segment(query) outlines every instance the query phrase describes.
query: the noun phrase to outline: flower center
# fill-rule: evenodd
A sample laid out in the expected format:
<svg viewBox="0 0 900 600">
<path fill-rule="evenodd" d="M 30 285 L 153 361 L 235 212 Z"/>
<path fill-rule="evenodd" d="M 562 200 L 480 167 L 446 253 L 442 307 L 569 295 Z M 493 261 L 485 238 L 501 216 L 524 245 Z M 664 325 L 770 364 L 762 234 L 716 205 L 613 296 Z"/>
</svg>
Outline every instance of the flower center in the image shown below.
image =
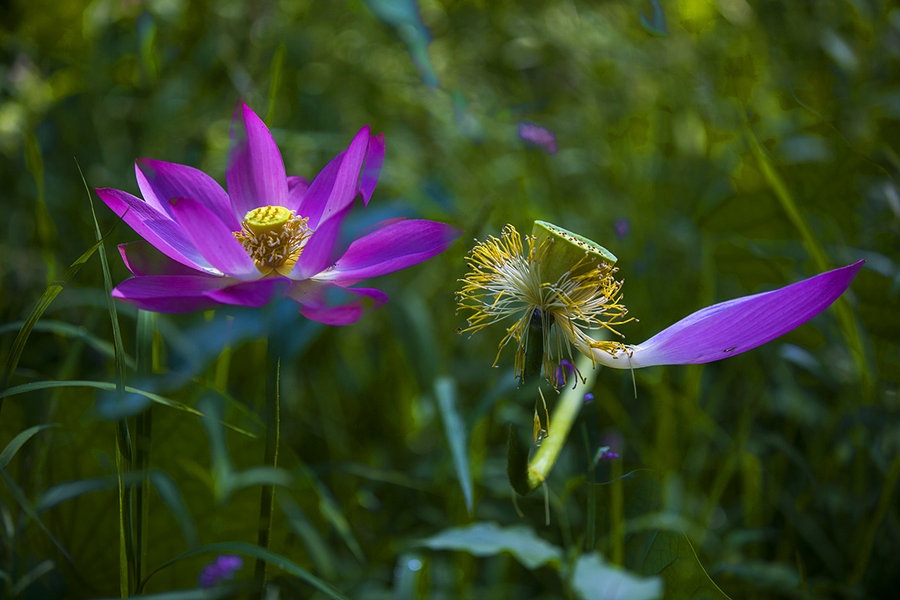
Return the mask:
<svg viewBox="0 0 900 600">
<path fill-rule="evenodd" d="M 243 229 L 234 233 L 235 238 L 239 241 L 254 261 L 257 268 L 264 276 L 277 275 L 287 276 L 295 265 L 312 231 L 307 224 L 308 218 L 296 216 L 293 211 L 281 206 L 263 206 L 247 212 L 241 224 Z"/>
</svg>

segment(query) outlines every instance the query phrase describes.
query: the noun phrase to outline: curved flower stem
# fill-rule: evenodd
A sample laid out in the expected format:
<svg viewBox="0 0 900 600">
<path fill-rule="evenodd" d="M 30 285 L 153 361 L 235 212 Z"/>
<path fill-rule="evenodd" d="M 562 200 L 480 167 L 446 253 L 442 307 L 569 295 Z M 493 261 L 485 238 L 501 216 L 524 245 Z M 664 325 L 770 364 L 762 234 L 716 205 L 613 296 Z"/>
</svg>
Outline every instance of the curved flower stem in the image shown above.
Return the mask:
<svg viewBox="0 0 900 600">
<path fill-rule="evenodd" d="M 584 402 L 584 391 L 590 388 L 596 375 L 596 371 L 590 359 L 585 356 L 579 356 L 576 366 L 578 371 L 585 374 L 584 382 L 579 381 L 574 387 L 565 389 L 560 395 L 552 414 L 548 430 L 548 434 L 528 464 L 528 477 L 527 482 L 529 491 L 534 490 L 545 481 L 557 459 L 574 422 L 580 412 Z"/>
</svg>

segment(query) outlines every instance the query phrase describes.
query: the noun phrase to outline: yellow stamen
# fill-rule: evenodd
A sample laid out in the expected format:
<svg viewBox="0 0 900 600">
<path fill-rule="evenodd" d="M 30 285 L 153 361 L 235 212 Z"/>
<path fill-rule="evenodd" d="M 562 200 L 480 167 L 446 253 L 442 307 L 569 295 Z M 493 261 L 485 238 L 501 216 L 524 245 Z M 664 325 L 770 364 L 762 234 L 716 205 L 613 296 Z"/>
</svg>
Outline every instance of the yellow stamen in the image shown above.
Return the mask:
<svg viewBox="0 0 900 600">
<path fill-rule="evenodd" d="M 312 231 L 308 226 L 308 218 L 295 216 L 294 212 L 282 206 L 264 206 L 248 211 L 242 222 L 242 229 L 234 233 L 235 238 L 240 242 L 253 260 L 258 270 L 265 276 L 279 275 L 286 276 L 293 268 L 299 258 Z"/>
<path fill-rule="evenodd" d="M 621 300 L 622 283 L 613 277 L 617 270 L 610 262 L 598 261 L 587 253 L 553 281 L 545 281 L 543 264 L 550 242 L 537 243 L 533 237 L 527 237 L 527 252 L 518 231 L 507 225 L 500 238 L 491 236 L 474 247 L 466 258 L 471 270 L 461 282 L 463 287 L 457 294 L 458 308 L 471 311 L 465 332 L 475 332 L 509 317 L 516 319 L 507 329 L 499 345 L 495 366 L 503 348 L 511 341 L 516 341 L 515 372 L 520 377 L 524 369 L 526 339 L 529 325 L 536 311 L 540 311 L 544 334 L 544 373 L 549 378 L 553 378 L 558 361 L 565 357 L 572 359 L 571 345 L 577 341 L 612 354 L 630 351 L 624 343 L 616 341 L 594 342 L 583 330 L 605 329 L 622 338 L 615 327 L 631 321 Z"/>
</svg>

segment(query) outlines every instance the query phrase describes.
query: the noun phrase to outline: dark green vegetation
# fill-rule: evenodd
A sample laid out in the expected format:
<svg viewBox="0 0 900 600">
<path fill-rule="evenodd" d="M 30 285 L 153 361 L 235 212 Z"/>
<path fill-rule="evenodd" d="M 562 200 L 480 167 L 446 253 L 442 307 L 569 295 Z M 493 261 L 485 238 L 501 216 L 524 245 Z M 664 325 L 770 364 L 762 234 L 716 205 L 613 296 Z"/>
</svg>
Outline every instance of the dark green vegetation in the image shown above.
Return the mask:
<svg viewBox="0 0 900 600">
<path fill-rule="evenodd" d="M 144 540 L 125 539 L 124 547 L 142 555 L 142 577 L 196 547 L 221 544 L 177 561 L 149 578 L 145 593 L 194 588 L 201 567 L 221 552 L 246 552 L 237 594 L 252 586 L 261 484 L 276 484 L 269 575 L 286 598 L 339 593 L 355 598 L 575 598 L 610 581 L 600 562 L 624 564 L 635 575 L 663 575 L 666 598 L 720 598 L 699 566 L 732 598 L 878 598 L 900 588 L 900 489 L 900 314 L 897 309 L 900 289 L 900 10 L 885 0 L 801 3 L 687 0 L 657 3 L 576 1 L 511 3 L 409 2 L 14 1 L 0 5 L 0 354 L 5 392 L 0 418 L 0 597 L 112 597 L 120 594 L 120 530 L 116 448 L 137 449 L 132 465 L 148 459 L 150 493 L 143 497 Z M 97 243 L 95 223 L 74 156 L 90 186 L 136 191 L 132 160 L 147 157 L 194 165 L 224 183 L 229 122 L 241 96 L 265 119 L 281 148 L 289 174 L 312 176 L 367 122 L 386 135 L 387 155 L 379 187 L 358 228 L 396 214 L 452 222 L 468 232 L 446 254 L 371 283 L 389 292 L 391 303 L 354 326 L 333 329 L 300 319 L 290 306 L 149 318 L 120 303 L 112 321 Z M 660 367 L 635 372 L 637 399 L 629 372 L 603 371 L 548 483 L 550 526 L 541 490 L 513 504 L 505 467 L 508 423 L 530 437 L 535 395 L 514 387 L 511 349 L 490 369 L 503 328 L 460 337 L 453 296 L 468 247 L 510 222 L 526 233 L 534 219 L 545 219 L 597 241 L 618 256 L 627 306 L 640 321 L 621 328 L 636 343 L 703 305 L 777 287 L 864 257 L 868 262 L 841 301 L 800 329 L 755 351 L 708 366 Z M 265 340 L 276 331 L 280 336 L 281 471 L 264 471 L 263 412 L 275 374 Z M 138 238 L 93 198 L 113 285 L 128 276 L 113 244 Z M 552 156 L 516 138 L 519 120 L 555 130 L 560 151 Z M 47 305 L 23 346 L 15 337 L 43 295 Z M 598 448 L 608 444 L 623 457 L 590 466 Z M 622 582 L 629 598 L 653 597 Z M 155 396 L 114 391 L 123 384 Z M 92 382 L 51 387 L 46 381 Z"/>
</svg>

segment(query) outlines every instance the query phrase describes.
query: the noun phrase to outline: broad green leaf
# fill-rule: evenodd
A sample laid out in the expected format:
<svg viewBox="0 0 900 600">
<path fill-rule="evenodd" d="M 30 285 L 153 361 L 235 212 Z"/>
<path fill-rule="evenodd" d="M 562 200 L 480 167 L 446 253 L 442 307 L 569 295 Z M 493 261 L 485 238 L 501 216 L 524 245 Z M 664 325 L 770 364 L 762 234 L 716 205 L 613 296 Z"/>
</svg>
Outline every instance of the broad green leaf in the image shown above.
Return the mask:
<svg viewBox="0 0 900 600">
<path fill-rule="evenodd" d="M 346 600 L 346 596 L 328 583 L 318 578 L 285 557 L 252 544 L 240 542 L 224 542 L 199 547 L 178 556 L 166 562 L 149 574 L 142 583 L 141 588 L 155 574 L 181 560 L 188 557 L 203 553 L 215 554 L 228 552 L 242 554 L 258 558 L 308 583 L 330 598 L 341 600 Z"/>
<path fill-rule="evenodd" d="M 590 553 L 579 557 L 575 565 L 572 586 L 583 600 L 601 599 L 606 600 L 654 600 L 662 598 L 663 592 L 662 580 L 658 577 L 644 578 L 630 573 L 622 568 L 606 563 L 598 553 Z"/>
<path fill-rule="evenodd" d="M 472 480 L 469 467 L 466 429 L 457 409 L 457 396 L 454 380 L 448 377 L 440 377 L 435 384 L 435 393 L 442 418 L 445 432 L 450 447 L 457 476 L 466 502 L 467 509 L 470 515 L 473 509 L 473 501 Z"/>
<path fill-rule="evenodd" d="M 640 570 L 644 575 L 659 574 L 665 582 L 667 600 L 725 600 L 729 598 L 712 580 L 701 564 L 693 548 L 684 534 L 670 531 L 661 530 L 655 532 L 650 538 L 643 563 Z"/>
<path fill-rule="evenodd" d="M 448 529 L 424 540 L 419 544 L 434 550 L 461 550 L 477 556 L 493 556 L 505 552 L 511 553 L 521 564 L 530 569 L 535 569 L 548 563 L 561 564 L 562 558 L 561 550 L 538 537 L 530 528 L 523 526 L 502 527 L 494 523 L 480 522 L 467 527 L 454 528 Z"/>
</svg>

